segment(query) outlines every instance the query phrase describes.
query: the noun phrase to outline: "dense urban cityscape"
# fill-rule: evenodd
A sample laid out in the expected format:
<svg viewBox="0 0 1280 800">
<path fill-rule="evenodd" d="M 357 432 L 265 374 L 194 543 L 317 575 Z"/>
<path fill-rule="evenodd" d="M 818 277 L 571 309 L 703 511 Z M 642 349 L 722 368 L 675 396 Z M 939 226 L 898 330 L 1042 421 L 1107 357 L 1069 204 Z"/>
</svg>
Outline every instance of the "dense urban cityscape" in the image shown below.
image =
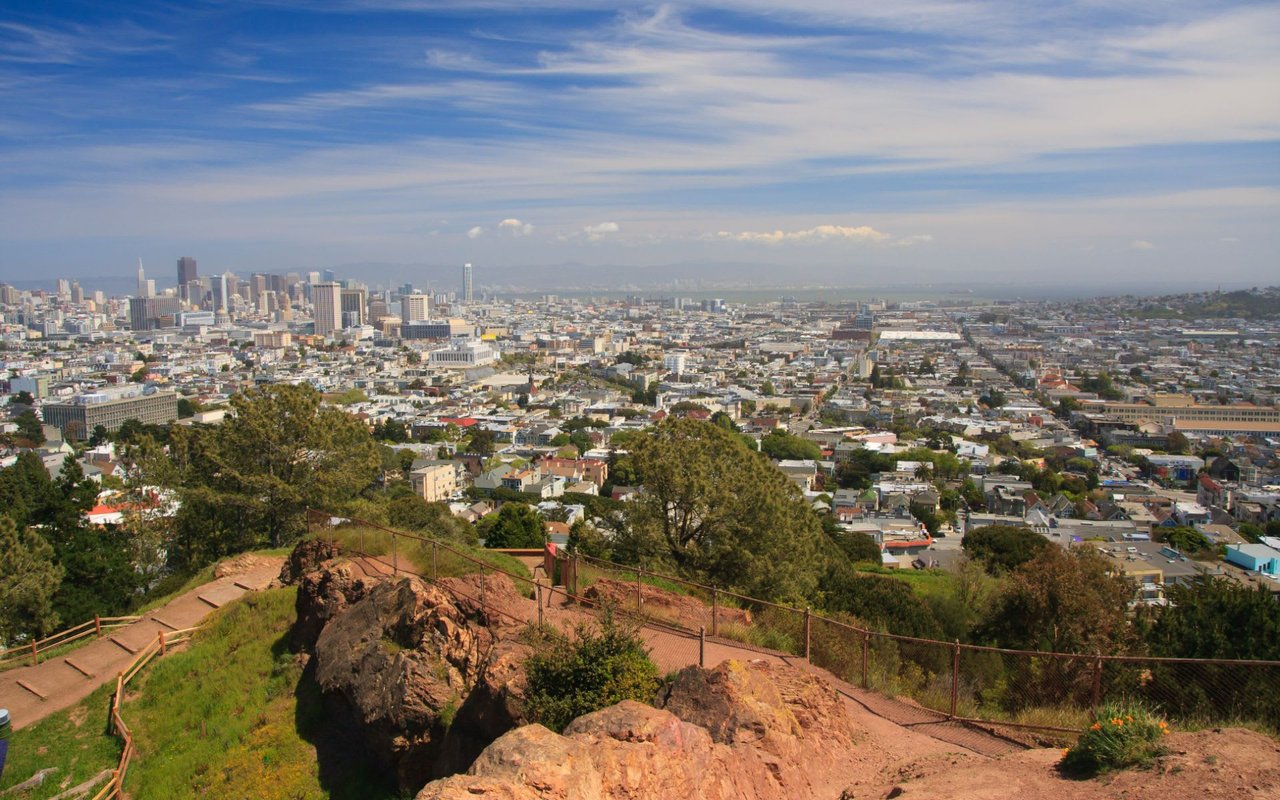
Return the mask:
<svg viewBox="0 0 1280 800">
<path fill-rule="evenodd" d="M 1280 797 L 1280 6 L 1241 0 L 1208 3 L 799 0 L 306 0 L 48 0 L 0 8 L 0 800 L 915 800 L 1165 800 Z"/>
</svg>

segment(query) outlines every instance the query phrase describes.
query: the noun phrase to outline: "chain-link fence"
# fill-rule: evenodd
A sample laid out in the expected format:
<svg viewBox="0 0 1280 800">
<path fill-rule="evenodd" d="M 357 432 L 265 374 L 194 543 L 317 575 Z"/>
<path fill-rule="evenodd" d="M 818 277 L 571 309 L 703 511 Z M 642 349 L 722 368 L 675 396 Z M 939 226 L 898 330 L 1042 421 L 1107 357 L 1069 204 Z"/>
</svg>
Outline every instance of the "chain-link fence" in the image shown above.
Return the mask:
<svg viewBox="0 0 1280 800">
<path fill-rule="evenodd" d="M 448 590 L 486 607 L 485 590 L 498 575 L 510 580 L 530 607 L 494 609 L 492 613 L 523 623 L 535 620 L 570 628 L 601 612 L 633 624 L 651 646 L 653 660 L 667 670 L 703 663 L 708 641 L 806 660 L 848 685 L 874 694 L 858 698 L 878 713 L 905 724 L 943 720 L 1068 733 L 1079 732 L 1091 723 L 1090 711 L 1107 700 L 1137 700 L 1185 726 L 1247 723 L 1280 732 L 1280 661 L 1205 660 L 1022 651 L 908 637 L 862 627 L 846 615 L 823 616 L 645 569 L 548 549 L 531 569 L 501 552 L 470 548 L 361 521 L 310 513 L 308 526 L 391 574 L 412 574 L 431 581 L 478 574 L 481 580 L 444 582 Z M 874 696 L 909 700 L 889 707 Z"/>
</svg>

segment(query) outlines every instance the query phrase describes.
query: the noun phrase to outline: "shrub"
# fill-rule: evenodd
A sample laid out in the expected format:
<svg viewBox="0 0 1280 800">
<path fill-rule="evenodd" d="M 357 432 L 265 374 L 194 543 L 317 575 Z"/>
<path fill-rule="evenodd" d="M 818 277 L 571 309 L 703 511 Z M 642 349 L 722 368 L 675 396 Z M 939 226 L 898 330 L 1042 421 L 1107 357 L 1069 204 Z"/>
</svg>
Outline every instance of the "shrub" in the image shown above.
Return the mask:
<svg viewBox="0 0 1280 800">
<path fill-rule="evenodd" d="M 1161 739 L 1168 733 L 1167 723 L 1140 704 L 1129 702 L 1104 703 L 1094 714 L 1095 721 L 1081 736 L 1076 744 L 1065 751 L 1061 766 L 1062 772 L 1083 777 L 1088 777 L 1114 770 L 1147 763 L 1166 752 Z"/>
<path fill-rule="evenodd" d="M 527 637 L 535 650 L 526 663 L 528 677 L 527 710 L 531 719 L 559 733 L 577 717 L 629 699 L 647 703 L 651 701 L 659 685 L 659 675 L 637 630 L 618 624 L 607 611 L 597 625 L 580 624 L 571 636 L 550 627 L 531 628 Z"/>
</svg>

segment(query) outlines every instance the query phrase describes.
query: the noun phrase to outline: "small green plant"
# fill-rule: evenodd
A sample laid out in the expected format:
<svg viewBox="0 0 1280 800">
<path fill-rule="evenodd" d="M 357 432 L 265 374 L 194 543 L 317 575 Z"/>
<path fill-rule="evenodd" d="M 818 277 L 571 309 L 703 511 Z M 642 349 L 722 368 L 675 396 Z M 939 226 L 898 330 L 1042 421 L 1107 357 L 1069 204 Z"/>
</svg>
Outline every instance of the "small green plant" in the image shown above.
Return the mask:
<svg viewBox="0 0 1280 800">
<path fill-rule="evenodd" d="M 1162 740 L 1169 731 L 1168 725 L 1163 719 L 1140 704 L 1122 701 L 1104 704 L 1095 712 L 1093 724 L 1082 734 L 1075 745 L 1066 749 L 1060 765 L 1063 772 L 1074 776 L 1089 777 L 1118 769 L 1144 765 L 1166 752 Z"/>
<path fill-rule="evenodd" d="M 578 716 L 610 706 L 627 699 L 650 703 L 660 683 L 658 671 L 636 629 L 617 623 L 607 608 L 597 625 L 578 625 L 570 636 L 550 627 L 531 627 L 526 637 L 535 650 L 526 663 L 528 677 L 527 710 L 531 719 L 559 733 Z"/>
</svg>

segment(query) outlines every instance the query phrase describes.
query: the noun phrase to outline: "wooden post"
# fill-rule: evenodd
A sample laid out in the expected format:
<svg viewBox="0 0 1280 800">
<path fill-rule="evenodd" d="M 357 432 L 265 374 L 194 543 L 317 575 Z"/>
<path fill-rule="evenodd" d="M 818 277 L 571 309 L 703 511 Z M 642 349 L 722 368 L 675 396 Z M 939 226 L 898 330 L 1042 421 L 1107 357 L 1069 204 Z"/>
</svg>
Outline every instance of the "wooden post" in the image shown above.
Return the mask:
<svg viewBox="0 0 1280 800">
<path fill-rule="evenodd" d="M 950 704 L 950 711 L 949 716 L 953 718 L 956 716 L 958 700 L 959 670 L 960 668 L 960 644 L 957 638 L 953 644 L 952 674 Z"/>
<path fill-rule="evenodd" d="M 806 662 L 810 662 L 811 656 L 811 610 L 807 606 L 804 611 L 804 657 Z"/>
<path fill-rule="evenodd" d="M 159 643 L 159 653 L 162 657 L 166 652 L 166 645 L 164 636 L 163 631 L 158 631 L 157 635 Z"/>
<path fill-rule="evenodd" d="M 863 631 L 862 652 L 862 687 L 869 690 L 869 647 L 870 635 L 869 631 Z"/>
<path fill-rule="evenodd" d="M 718 635 L 718 589 L 713 586 L 712 591 L 711 631 L 713 636 Z"/>
<path fill-rule="evenodd" d="M 698 661 L 699 667 L 705 668 L 705 644 L 706 630 L 705 626 L 700 626 L 699 635 L 699 642 Z"/>
<path fill-rule="evenodd" d="M 31 643 L 31 649 L 32 653 L 33 665 L 38 665 L 39 661 L 38 648 L 37 641 L 33 639 Z"/>
<path fill-rule="evenodd" d="M 100 616 L 95 614 L 94 620 L 95 626 L 95 632 L 96 636 L 101 637 L 101 625 Z"/>
</svg>

